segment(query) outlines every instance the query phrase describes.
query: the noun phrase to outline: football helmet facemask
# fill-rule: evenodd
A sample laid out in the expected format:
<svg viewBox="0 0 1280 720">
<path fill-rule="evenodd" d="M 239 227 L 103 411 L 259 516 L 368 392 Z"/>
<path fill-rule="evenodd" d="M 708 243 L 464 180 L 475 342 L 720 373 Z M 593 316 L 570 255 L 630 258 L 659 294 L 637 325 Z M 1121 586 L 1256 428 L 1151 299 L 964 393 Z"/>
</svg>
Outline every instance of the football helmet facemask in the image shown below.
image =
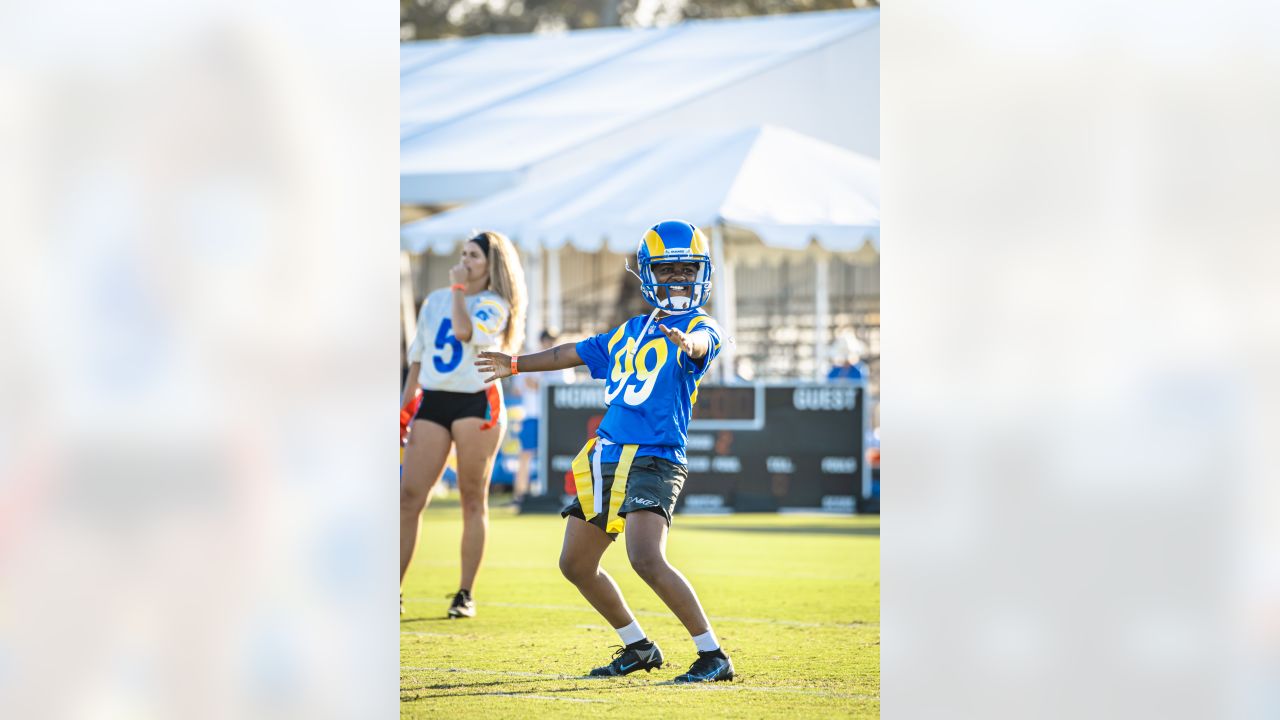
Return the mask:
<svg viewBox="0 0 1280 720">
<path fill-rule="evenodd" d="M 705 235 L 690 223 L 678 220 L 668 220 L 655 225 L 646 232 L 637 249 L 637 259 L 642 295 L 649 304 L 670 314 L 683 314 L 702 307 L 709 299 L 713 266 L 709 252 L 709 243 Z M 692 279 L 678 282 L 662 283 L 657 280 L 653 269 L 655 265 L 675 262 L 696 264 L 696 270 Z M 688 295 L 671 295 L 671 288 L 683 287 L 688 289 Z"/>
</svg>

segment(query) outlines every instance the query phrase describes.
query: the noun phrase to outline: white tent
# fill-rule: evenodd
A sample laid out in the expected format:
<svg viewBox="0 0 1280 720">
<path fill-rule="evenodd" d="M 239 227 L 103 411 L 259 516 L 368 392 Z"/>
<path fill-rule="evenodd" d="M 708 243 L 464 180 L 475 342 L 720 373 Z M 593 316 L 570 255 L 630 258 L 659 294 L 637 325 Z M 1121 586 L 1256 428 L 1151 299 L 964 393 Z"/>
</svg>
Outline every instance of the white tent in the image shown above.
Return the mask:
<svg viewBox="0 0 1280 720">
<path fill-rule="evenodd" d="M 401 201 L 407 203 L 446 203 L 471 201 L 526 181 L 561 174 L 624 148 L 636 148 L 674 132 L 762 123 L 785 126 L 864 155 L 879 157 L 879 10 L 848 10 L 682 23 L 668 28 L 577 31 L 561 35 L 499 36 L 404 44 L 402 51 Z"/>
<path fill-rule="evenodd" d="M 783 128 L 764 126 L 735 130 L 692 133 L 656 142 L 639 150 L 572 175 L 525 184 L 461 208 L 402 226 L 402 249 L 413 252 L 453 253 L 457 243 L 480 229 L 499 229 L 527 250 L 539 246 L 558 248 L 567 243 L 591 253 L 605 246 L 617 253 L 631 253 L 646 229 L 662 219 L 678 217 L 703 227 L 730 226 L 755 233 L 766 246 L 803 250 L 812 238 L 829 251 L 855 251 L 868 242 L 878 247 L 879 215 L 879 162 Z"/>
<path fill-rule="evenodd" d="M 879 244 L 879 162 L 782 128 L 764 126 L 731 131 L 699 132 L 664 140 L 582 172 L 552 180 L 532 181 L 468 206 L 402 226 L 402 250 L 451 254 L 458 243 L 480 229 L 502 230 L 536 258 L 539 248 L 557 249 L 568 243 L 582 251 L 595 252 L 606 246 L 615 253 L 632 253 L 647 227 L 667 218 L 682 218 L 711 231 L 716 274 L 718 314 L 731 333 L 735 324 L 734 258 L 725 252 L 723 230 L 727 228 L 751 232 L 767 247 L 805 249 L 812 239 L 829 251 L 854 251 Z M 816 327 L 825 327 L 826 299 L 825 260 L 817 259 Z M 545 290 L 551 307 L 559 304 L 558 271 Z M 529 333 L 533 337 L 540 329 L 541 316 L 531 313 Z M 542 298 L 544 290 L 534 284 L 533 297 Z M 726 364 L 733 367 L 731 349 Z"/>
</svg>

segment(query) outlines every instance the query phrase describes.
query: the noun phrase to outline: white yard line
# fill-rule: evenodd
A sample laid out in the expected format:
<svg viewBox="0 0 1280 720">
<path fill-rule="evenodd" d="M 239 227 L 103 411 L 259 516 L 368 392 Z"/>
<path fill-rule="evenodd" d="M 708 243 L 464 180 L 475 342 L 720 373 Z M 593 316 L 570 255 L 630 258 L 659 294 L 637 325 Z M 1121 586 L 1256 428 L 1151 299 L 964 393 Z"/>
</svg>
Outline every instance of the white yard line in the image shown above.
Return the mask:
<svg viewBox="0 0 1280 720">
<path fill-rule="evenodd" d="M 854 583 L 864 581 L 863 579 L 851 577 L 833 577 L 829 574 L 810 573 L 785 573 L 701 570 L 689 572 L 690 575 L 702 576 L 706 575 L 713 576 L 744 578 L 761 578 L 775 580 L 816 580 L 832 582 Z"/>
<path fill-rule="evenodd" d="M 468 697 L 477 696 L 491 696 L 510 697 L 518 699 L 530 699 L 545 700 L 562 701 L 584 703 L 606 703 L 609 701 L 598 699 L 575 698 L 567 697 L 562 697 L 508 693 L 491 692 L 489 693 L 480 693 L 473 695 L 468 695 Z"/>
<path fill-rule="evenodd" d="M 715 683 L 696 683 L 682 686 L 696 688 L 700 691 L 738 691 L 761 692 L 773 692 L 811 696 L 833 697 L 851 699 L 865 699 L 878 700 L 879 696 L 875 695 L 816 690 L 804 688 L 787 686 L 752 686 L 719 682 Z"/>
<path fill-rule="evenodd" d="M 582 676 L 512 671 L 502 671 L 478 669 L 460 668 L 418 667 L 402 666 L 401 671 L 415 671 L 472 674 L 503 675 L 501 676 L 558 679 L 589 679 Z"/>
<path fill-rule="evenodd" d="M 712 616 L 711 620 L 718 622 L 779 625 L 797 627 L 877 627 L 879 622 L 824 623 L 765 618 L 752 618 Z M 492 602 L 477 602 L 478 606 L 500 607 L 522 609 L 533 609 L 578 612 L 596 612 L 589 606 L 571 606 Z M 655 617 L 671 617 L 669 612 L 645 611 L 634 611 L 635 615 Z M 405 603 L 436 602 L 433 598 L 405 598 Z"/>
<path fill-rule="evenodd" d="M 818 690 L 792 686 L 757 686 L 738 683 L 696 683 L 677 686 L 669 682 L 649 682 L 644 687 L 667 686 L 696 689 L 702 691 L 773 692 L 799 695 L 878 700 L 879 696 L 875 695 Z M 576 675 L 489 670 L 466 668 L 410 667 L 402 666 L 401 671 L 407 671 L 494 675 L 511 677 L 580 680 L 607 685 L 609 678 L 592 678 Z M 483 693 L 495 695 L 511 695 L 517 697 L 541 697 L 516 694 L 500 693 Z M 571 700 L 574 698 L 556 698 L 548 697 L 544 699 L 560 699 Z"/>
<path fill-rule="evenodd" d="M 691 570 L 682 566 L 690 575 L 708 575 L 728 577 L 757 578 L 764 578 L 782 580 L 816 580 L 842 582 L 863 582 L 865 578 L 849 577 L 834 577 L 829 573 L 784 573 L 768 571 L 753 572 L 736 570 L 715 570 L 701 569 Z M 558 573 L 556 566 L 543 563 L 493 562 L 485 561 L 484 567 L 488 569 L 499 569 L 544 571 L 550 573 Z M 428 567 L 444 569 L 457 568 L 457 562 L 424 562 L 420 564 L 415 560 L 415 567 Z"/>
</svg>

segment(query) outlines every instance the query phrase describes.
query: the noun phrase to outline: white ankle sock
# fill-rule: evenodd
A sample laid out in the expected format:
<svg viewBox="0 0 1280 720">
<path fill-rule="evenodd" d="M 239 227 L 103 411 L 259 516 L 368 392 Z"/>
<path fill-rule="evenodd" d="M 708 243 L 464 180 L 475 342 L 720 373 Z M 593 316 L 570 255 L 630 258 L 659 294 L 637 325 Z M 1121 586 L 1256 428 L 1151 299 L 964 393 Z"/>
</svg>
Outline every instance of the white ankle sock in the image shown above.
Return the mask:
<svg viewBox="0 0 1280 720">
<path fill-rule="evenodd" d="M 701 635 L 693 636 L 692 639 L 696 647 L 699 652 L 709 652 L 719 649 L 720 645 L 713 631 L 709 630 Z"/>
<path fill-rule="evenodd" d="M 628 645 L 642 640 L 646 637 L 637 620 L 632 622 L 628 625 L 620 628 L 615 629 L 624 645 Z"/>
</svg>

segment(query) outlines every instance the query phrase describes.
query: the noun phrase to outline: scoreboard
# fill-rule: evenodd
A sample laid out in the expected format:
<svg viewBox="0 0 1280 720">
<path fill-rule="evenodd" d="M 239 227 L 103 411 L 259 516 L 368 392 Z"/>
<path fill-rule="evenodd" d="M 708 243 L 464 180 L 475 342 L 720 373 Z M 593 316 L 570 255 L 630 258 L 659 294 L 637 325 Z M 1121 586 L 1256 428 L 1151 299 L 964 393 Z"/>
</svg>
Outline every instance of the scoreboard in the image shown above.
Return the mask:
<svg viewBox="0 0 1280 720">
<path fill-rule="evenodd" d="M 815 510 L 853 514 L 870 494 L 870 472 L 865 465 L 864 436 L 867 420 L 865 385 L 852 383 L 793 383 L 718 386 L 701 384 L 689 427 L 687 453 L 689 474 L 676 511 L 705 512 Z M 594 433 L 605 413 L 603 385 L 548 383 L 542 389 L 543 412 L 540 427 L 540 472 L 553 492 L 564 487 L 564 479 L 577 452 Z"/>
</svg>

